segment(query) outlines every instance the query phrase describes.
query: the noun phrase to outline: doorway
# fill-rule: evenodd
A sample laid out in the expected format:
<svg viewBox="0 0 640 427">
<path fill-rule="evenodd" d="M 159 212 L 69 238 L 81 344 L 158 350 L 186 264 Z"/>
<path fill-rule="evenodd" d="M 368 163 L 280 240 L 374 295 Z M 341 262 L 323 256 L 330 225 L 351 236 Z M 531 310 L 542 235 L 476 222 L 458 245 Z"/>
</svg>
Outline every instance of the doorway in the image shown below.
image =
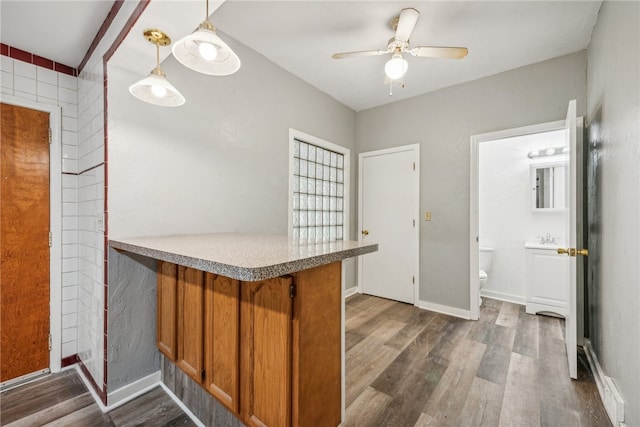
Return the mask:
<svg viewBox="0 0 640 427">
<path fill-rule="evenodd" d="M 419 262 L 419 145 L 415 144 L 388 149 L 363 153 L 359 154 L 359 210 L 358 217 L 360 233 L 359 240 L 365 242 L 374 242 L 379 244 L 379 251 L 358 259 L 359 273 L 358 278 L 360 292 L 413 304 L 418 303 Z"/>
<path fill-rule="evenodd" d="M 6 389 L 47 372 L 60 370 L 61 359 L 61 221 L 60 108 L 1 95 L 2 140 L 0 146 L 1 157 L 0 172 L 3 178 L 0 184 L 1 204 L 0 253 L 2 289 L 0 294 L 2 357 L 0 361 L 0 387 Z"/>
</svg>

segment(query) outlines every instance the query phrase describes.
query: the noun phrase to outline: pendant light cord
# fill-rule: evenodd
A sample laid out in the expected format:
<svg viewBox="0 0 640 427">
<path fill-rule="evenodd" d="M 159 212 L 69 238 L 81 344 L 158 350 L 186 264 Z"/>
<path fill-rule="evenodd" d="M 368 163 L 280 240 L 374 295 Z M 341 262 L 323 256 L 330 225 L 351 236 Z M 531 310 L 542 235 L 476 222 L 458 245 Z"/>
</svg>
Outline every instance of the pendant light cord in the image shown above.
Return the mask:
<svg viewBox="0 0 640 427">
<path fill-rule="evenodd" d="M 209 17 L 209 0 L 206 0 L 206 16 L 205 20 L 208 21 Z"/>
</svg>

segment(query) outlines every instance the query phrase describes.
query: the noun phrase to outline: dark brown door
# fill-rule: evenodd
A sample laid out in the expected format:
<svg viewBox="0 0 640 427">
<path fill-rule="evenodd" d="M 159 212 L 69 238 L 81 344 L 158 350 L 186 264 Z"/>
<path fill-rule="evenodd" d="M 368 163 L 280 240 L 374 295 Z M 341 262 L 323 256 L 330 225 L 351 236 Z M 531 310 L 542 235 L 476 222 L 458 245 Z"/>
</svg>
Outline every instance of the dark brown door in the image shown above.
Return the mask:
<svg viewBox="0 0 640 427">
<path fill-rule="evenodd" d="M 50 229 L 49 122 L 48 113 L 10 105 L 1 104 L 0 223 L 0 382 L 45 369 L 49 367 L 49 356 L 48 339 L 50 331 L 50 262 L 49 233 Z"/>
</svg>

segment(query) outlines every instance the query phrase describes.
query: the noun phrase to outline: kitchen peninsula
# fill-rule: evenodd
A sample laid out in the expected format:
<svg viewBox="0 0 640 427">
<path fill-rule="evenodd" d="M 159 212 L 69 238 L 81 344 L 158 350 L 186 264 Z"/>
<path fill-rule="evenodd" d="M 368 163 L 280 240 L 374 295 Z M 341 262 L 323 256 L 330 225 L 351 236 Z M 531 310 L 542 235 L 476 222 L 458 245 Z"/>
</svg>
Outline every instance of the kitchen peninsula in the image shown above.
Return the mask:
<svg viewBox="0 0 640 427">
<path fill-rule="evenodd" d="M 112 248 L 156 260 L 157 282 L 157 348 L 163 354 L 164 366 L 176 367 L 248 426 L 337 426 L 341 421 L 341 398 L 343 377 L 342 348 L 343 311 L 341 277 L 341 260 L 377 251 L 377 245 L 348 241 L 316 242 L 297 242 L 286 236 L 227 233 L 129 238 L 109 241 Z M 200 416 L 210 416 L 200 409 Z"/>
</svg>

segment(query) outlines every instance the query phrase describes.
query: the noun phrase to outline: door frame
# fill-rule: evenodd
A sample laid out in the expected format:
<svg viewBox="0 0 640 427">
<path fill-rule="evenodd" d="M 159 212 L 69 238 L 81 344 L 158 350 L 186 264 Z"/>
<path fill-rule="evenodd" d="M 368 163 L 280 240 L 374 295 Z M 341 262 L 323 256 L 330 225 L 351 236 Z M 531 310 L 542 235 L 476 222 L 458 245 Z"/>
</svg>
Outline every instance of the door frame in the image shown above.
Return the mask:
<svg viewBox="0 0 640 427">
<path fill-rule="evenodd" d="M 565 129 L 565 119 L 521 127 L 474 135 L 470 139 L 470 230 L 469 239 L 470 273 L 469 283 L 470 293 L 470 318 L 477 321 L 479 317 L 479 305 L 472 302 L 479 300 L 479 279 L 477 271 L 479 270 L 479 170 L 478 162 L 479 158 L 479 143 L 495 140 L 561 130 Z M 583 292 L 581 288 L 584 284 L 579 281 L 577 290 L 578 294 L 577 308 L 578 312 L 578 341 L 582 343 L 583 329 L 583 321 L 582 317 L 583 307 Z M 583 118 L 578 116 L 577 121 L 578 135 L 583 125 Z"/>
<path fill-rule="evenodd" d="M 50 230 L 52 234 L 52 244 L 50 250 L 50 323 L 51 346 L 49 368 L 50 372 L 56 372 L 61 371 L 62 332 L 62 211 L 61 126 L 61 107 L 32 101 L 5 94 L 0 94 L 0 102 L 16 106 L 49 113 L 49 126 L 51 130 L 50 153 Z"/>
<path fill-rule="evenodd" d="M 358 230 L 363 230 L 363 162 L 366 157 L 371 157 L 391 154 L 408 151 L 413 151 L 415 166 L 414 182 L 416 207 L 414 212 L 416 224 L 414 234 L 414 240 L 412 246 L 414 250 L 415 264 L 416 269 L 415 273 L 414 293 L 414 297 L 413 306 L 420 306 L 419 292 L 420 284 L 420 144 L 411 144 L 401 146 L 359 153 L 358 158 Z M 363 278 L 363 264 L 360 258 L 357 259 L 357 292 L 362 293 L 363 286 L 362 282 Z M 362 234 L 358 232 L 358 241 L 362 243 Z"/>
</svg>

